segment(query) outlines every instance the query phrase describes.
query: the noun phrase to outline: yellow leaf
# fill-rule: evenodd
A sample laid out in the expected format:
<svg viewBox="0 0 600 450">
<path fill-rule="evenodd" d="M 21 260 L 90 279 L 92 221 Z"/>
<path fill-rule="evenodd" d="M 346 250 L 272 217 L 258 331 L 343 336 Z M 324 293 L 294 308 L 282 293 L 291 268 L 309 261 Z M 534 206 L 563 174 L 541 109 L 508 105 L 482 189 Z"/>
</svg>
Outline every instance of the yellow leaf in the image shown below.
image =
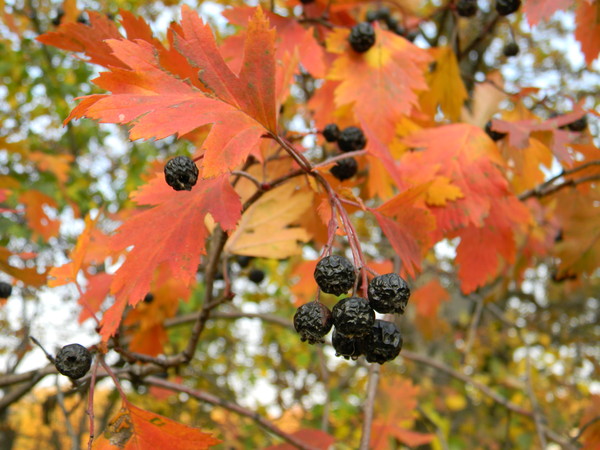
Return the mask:
<svg viewBox="0 0 600 450">
<path fill-rule="evenodd" d="M 465 408 L 467 403 L 464 396 L 457 393 L 456 394 L 452 394 L 445 397 L 445 402 L 447 407 L 452 411 L 459 411 Z"/>
<path fill-rule="evenodd" d="M 450 178 L 443 176 L 435 178 L 430 185 L 426 194 L 426 204 L 433 206 L 442 206 L 446 205 L 447 201 L 453 201 L 465 197 L 460 189 L 460 188 L 452 184 Z"/>
<path fill-rule="evenodd" d="M 303 228 L 291 225 L 297 222 L 313 204 L 314 194 L 308 190 L 298 190 L 294 184 L 288 183 L 267 193 L 245 212 L 238 227 L 228 241 L 226 251 L 233 254 L 280 259 L 289 257 L 300 253 L 301 249 L 298 243 L 308 241 L 310 236 Z"/>
<path fill-rule="evenodd" d="M 487 75 L 486 82 L 476 84 L 473 95 L 473 101 L 468 110 L 465 106 L 462 112 L 462 121 L 474 125 L 478 127 L 483 128 L 487 122 L 495 113 L 499 111 L 499 104 L 508 97 L 502 90 L 503 86 L 502 75 L 498 72 L 492 72 Z"/>
</svg>

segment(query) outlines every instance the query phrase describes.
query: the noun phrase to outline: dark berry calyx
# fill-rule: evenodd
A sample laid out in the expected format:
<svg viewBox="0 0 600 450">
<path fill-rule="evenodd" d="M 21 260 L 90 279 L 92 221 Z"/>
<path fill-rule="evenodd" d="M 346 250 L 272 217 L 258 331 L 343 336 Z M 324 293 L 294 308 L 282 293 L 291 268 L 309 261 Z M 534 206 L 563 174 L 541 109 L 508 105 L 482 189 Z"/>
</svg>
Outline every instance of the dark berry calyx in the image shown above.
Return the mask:
<svg viewBox="0 0 600 450">
<path fill-rule="evenodd" d="M 341 151 L 346 152 L 364 149 L 367 142 L 362 130 L 360 128 L 353 126 L 342 129 L 338 138 L 338 146 Z"/>
<path fill-rule="evenodd" d="M 371 307 L 376 311 L 383 314 L 390 313 L 396 313 L 403 314 L 410 296 L 410 290 L 405 280 L 395 273 L 390 273 L 375 277 L 369 284 L 368 289 L 368 296 Z"/>
<path fill-rule="evenodd" d="M 386 321 L 377 319 L 367 337 L 365 337 L 365 349 L 364 353 L 368 362 L 382 364 L 396 358 L 400 352 L 403 344 L 403 339 L 399 329 L 393 322 Z"/>
<path fill-rule="evenodd" d="M 294 326 L 302 341 L 307 341 L 311 344 L 320 343 L 324 342 L 323 337 L 331 330 L 333 323 L 331 311 L 323 304 L 319 302 L 311 302 L 300 306 L 294 316 Z"/>
<path fill-rule="evenodd" d="M 520 49 L 518 45 L 514 42 L 511 42 L 506 44 L 503 48 L 503 52 L 504 56 L 509 57 L 515 56 L 519 53 Z"/>
<path fill-rule="evenodd" d="M 80 344 L 70 344 L 63 347 L 57 354 L 55 360 L 55 367 L 61 374 L 67 376 L 72 379 L 78 379 L 84 376 L 90 369 L 92 361 L 92 356 L 89 350 Z"/>
<path fill-rule="evenodd" d="M 506 133 L 499 132 L 492 130 L 491 126 L 492 126 L 491 120 L 486 123 L 485 127 L 485 131 L 491 139 L 495 141 L 499 141 L 500 140 L 506 136 Z"/>
<path fill-rule="evenodd" d="M 173 158 L 168 161 L 164 168 L 165 179 L 168 185 L 177 191 L 186 190 L 190 191 L 192 187 L 196 184 L 198 177 L 199 171 L 193 160 L 186 156 L 182 156 L 180 155 Z"/>
<path fill-rule="evenodd" d="M 358 53 L 363 53 L 367 51 L 375 44 L 376 38 L 375 31 L 371 23 L 367 22 L 361 22 L 352 28 L 349 36 L 348 41 L 353 50 Z"/>
<path fill-rule="evenodd" d="M 333 323 L 337 330 L 344 335 L 348 337 L 358 337 L 363 336 L 369 333 L 375 320 L 375 313 L 369 304 L 367 299 L 360 297 L 349 297 L 339 301 L 332 309 Z"/>
<path fill-rule="evenodd" d="M 356 277 L 354 266 L 348 259 L 338 255 L 331 255 L 321 259 L 316 265 L 314 273 L 314 277 L 319 287 L 323 292 L 336 295 L 340 295 L 347 292 L 353 287 Z"/>
<path fill-rule="evenodd" d="M 496 0 L 496 10 L 500 15 L 505 16 L 513 13 L 517 11 L 521 4 L 521 0 Z"/>
<path fill-rule="evenodd" d="M 365 352 L 365 342 L 363 337 L 348 337 L 339 332 L 335 327 L 332 334 L 332 344 L 336 353 L 336 356 L 341 356 L 347 359 L 351 359 L 355 360 Z"/>
<path fill-rule="evenodd" d="M 8 283 L 1 281 L 0 282 L 0 298 L 5 299 L 7 299 L 12 293 L 12 286 Z"/>
<path fill-rule="evenodd" d="M 567 128 L 572 131 L 576 132 L 580 132 L 585 130 L 587 126 L 587 116 L 585 115 L 581 117 L 581 118 L 574 121 L 568 124 L 567 123 Z"/>
<path fill-rule="evenodd" d="M 330 169 L 330 173 L 338 180 L 343 181 L 353 177 L 357 172 L 358 168 L 358 164 L 355 158 L 349 157 L 351 158 L 345 158 L 338 160 L 334 166 Z"/>
<path fill-rule="evenodd" d="M 456 5 L 456 9 L 459 16 L 464 17 L 470 17 L 476 14 L 478 9 L 477 4 L 477 0 L 459 0 Z"/>
<path fill-rule="evenodd" d="M 248 279 L 256 284 L 260 284 L 265 278 L 265 274 L 263 270 L 259 269 L 252 269 L 248 275 Z"/>
<path fill-rule="evenodd" d="M 322 133 L 327 142 L 333 142 L 337 141 L 340 133 L 339 127 L 335 123 L 331 123 L 327 125 L 326 125 Z"/>
</svg>

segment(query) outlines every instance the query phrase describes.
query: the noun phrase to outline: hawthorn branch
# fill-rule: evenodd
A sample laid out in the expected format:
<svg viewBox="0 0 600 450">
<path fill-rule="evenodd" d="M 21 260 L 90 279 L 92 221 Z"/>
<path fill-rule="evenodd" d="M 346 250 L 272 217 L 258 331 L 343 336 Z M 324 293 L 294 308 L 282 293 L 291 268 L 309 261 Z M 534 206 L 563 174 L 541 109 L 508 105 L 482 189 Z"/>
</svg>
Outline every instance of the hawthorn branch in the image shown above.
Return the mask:
<svg viewBox="0 0 600 450">
<path fill-rule="evenodd" d="M 563 170 L 558 174 L 552 177 L 538 186 L 522 193 L 518 196 L 519 200 L 523 201 L 533 197 L 539 198 L 550 195 L 566 187 L 574 186 L 588 182 L 600 180 L 600 174 L 596 174 L 578 179 L 567 179 L 559 184 L 553 184 L 560 179 L 591 167 L 600 165 L 600 160 L 593 160 L 569 170 Z"/>
<path fill-rule="evenodd" d="M 600 421 L 600 415 L 598 415 L 593 418 L 584 424 L 579 430 L 577 434 L 572 438 L 570 442 L 575 445 L 577 442 L 583 435 L 588 428 L 594 424 Z"/>
<path fill-rule="evenodd" d="M 539 410 L 539 406 L 533 390 L 532 381 L 532 373 L 530 353 L 530 348 L 528 344 L 526 347 L 526 357 L 525 355 L 526 363 L 526 391 L 531 403 L 534 422 L 540 445 L 542 449 L 546 448 L 546 442 L 543 423 L 544 421 L 541 413 Z"/>
<path fill-rule="evenodd" d="M 227 401 L 207 392 L 185 386 L 155 377 L 150 376 L 145 379 L 146 384 L 152 385 L 179 392 L 185 393 L 203 402 L 222 407 L 237 414 L 251 419 L 268 431 L 300 449 L 305 450 L 315 450 L 314 447 L 310 447 L 296 437 L 285 432 L 269 421 L 257 413 L 232 402 Z"/>
<path fill-rule="evenodd" d="M 371 431 L 374 412 L 375 397 L 376 397 L 380 374 L 380 364 L 370 364 L 367 387 L 367 396 L 363 408 L 364 416 L 362 432 L 359 450 L 368 450 L 371 438 Z"/>
</svg>

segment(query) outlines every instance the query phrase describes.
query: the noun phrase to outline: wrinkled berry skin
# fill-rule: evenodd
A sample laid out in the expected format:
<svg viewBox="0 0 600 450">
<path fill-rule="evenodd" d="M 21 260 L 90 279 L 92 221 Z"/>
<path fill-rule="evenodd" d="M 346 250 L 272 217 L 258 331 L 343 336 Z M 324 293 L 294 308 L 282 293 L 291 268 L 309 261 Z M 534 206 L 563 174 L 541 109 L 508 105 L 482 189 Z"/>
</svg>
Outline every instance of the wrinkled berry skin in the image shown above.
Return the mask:
<svg viewBox="0 0 600 450">
<path fill-rule="evenodd" d="M 470 17 L 476 14 L 478 8 L 477 5 L 477 0 L 459 0 L 456 6 L 457 13 L 462 17 Z"/>
<path fill-rule="evenodd" d="M 355 360 L 365 352 L 365 342 L 363 338 L 359 337 L 347 337 L 339 332 L 334 327 L 332 337 L 332 344 L 336 353 L 336 356 L 341 356 L 347 359 L 351 359 Z"/>
<path fill-rule="evenodd" d="M 353 177 L 357 172 L 358 168 L 358 164 L 355 158 L 349 157 L 351 158 L 345 158 L 338 160 L 334 166 L 330 169 L 330 173 L 338 180 L 343 181 Z"/>
<path fill-rule="evenodd" d="M 168 185 L 177 191 L 185 190 L 190 191 L 197 181 L 199 172 L 197 167 L 190 157 L 180 155 L 173 158 L 168 161 L 164 168 L 165 179 Z"/>
<path fill-rule="evenodd" d="M 353 264 L 347 259 L 338 255 L 331 255 L 321 259 L 316 265 L 314 273 L 314 278 L 322 292 L 338 295 L 345 293 L 353 287 L 356 277 Z"/>
<path fill-rule="evenodd" d="M 496 10 L 500 15 L 505 16 L 516 12 L 519 8 L 521 4 L 521 0 L 496 0 Z"/>
<path fill-rule="evenodd" d="M 486 123 L 485 127 L 485 131 L 491 139 L 495 141 L 499 141 L 500 140 L 506 136 L 506 133 L 498 132 L 491 129 L 491 120 Z"/>
<path fill-rule="evenodd" d="M 354 126 L 350 126 L 342 130 L 339 136 L 338 141 L 338 146 L 341 151 L 346 152 L 365 149 L 366 143 L 366 139 L 363 132 L 360 128 Z"/>
<path fill-rule="evenodd" d="M 369 304 L 367 299 L 359 297 L 349 297 L 339 301 L 333 308 L 332 313 L 334 325 L 339 332 L 348 337 L 360 337 L 369 333 L 375 321 L 375 313 Z"/>
<path fill-rule="evenodd" d="M 92 355 L 85 347 L 79 344 L 70 344 L 63 347 L 56 356 L 55 361 L 55 367 L 60 373 L 72 379 L 78 379 L 84 376 L 90 369 L 92 361 Z"/>
<path fill-rule="evenodd" d="M 311 302 L 300 306 L 294 316 L 294 326 L 302 341 L 308 341 L 309 344 L 324 343 L 323 337 L 331 330 L 333 323 L 331 311 L 323 304 L 319 302 Z"/>
<path fill-rule="evenodd" d="M 396 313 L 403 314 L 410 296 L 410 290 L 405 280 L 395 273 L 390 273 L 375 277 L 369 284 L 368 289 L 368 296 L 371 307 L 376 311 L 383 314 L 390 313 Z"/>
<path fill-rule="evenodd" d="M 333 142 L 337 141 L 340 133 L 339 127 L 335 123 L 331 123 L 327 125 L 326 125 L 322 133 L 324 137 L 327 142 Z"/>
<path fill-rule="evenodd" d="M 369 334 L 365 339 L 365 348 L 364 353 L 368 362 L 382 364 L 396 358 L 400 352 L 403 344 L 403 338 L 397 326 L 392 322 L 377 319 Z"/>
<path fill-rule="evenodd" d="M 5 299 L 7 299 L 12 293 L 12 286 L 8 283 L 4 282 L 0 282 L 0 298 Z"/>
<path fill-rule="evenodd" d="M 358 53 L 363 53 L 369 50 L 375 43 L 376 38 L 374 29 L 370 22 L 361 22 L 352 28 L 349 36 L 348 41 L 353 50 Z"/>
<path fill-rule="evenodd" d="M 504 46 L 503 51 L 504 56 L 509 57 L 516 56 L 519 52 L 520 49 L 518 45 L 514 42 L 510 42 Z"/>
<path fill-rule="evenodd" d="M 568 124 L 567 127 L 570 130 L 576 132 L 580 132 L 585 130 L 587 126 L 587 118 L 584 114 L 580 119 L 575 120 L 575 121 Z"/>
</svg>

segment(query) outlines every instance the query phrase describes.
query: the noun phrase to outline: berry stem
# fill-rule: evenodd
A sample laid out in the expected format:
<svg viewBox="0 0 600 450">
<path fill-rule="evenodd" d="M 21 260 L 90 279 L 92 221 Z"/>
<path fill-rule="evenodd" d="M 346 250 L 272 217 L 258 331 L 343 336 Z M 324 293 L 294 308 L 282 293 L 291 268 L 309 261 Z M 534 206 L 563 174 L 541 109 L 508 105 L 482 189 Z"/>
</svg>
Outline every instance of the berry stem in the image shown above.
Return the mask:
<svg viewBox="0 0 600 450">
<path fill-rule="evenodd" d="M 106 372 L 112 379 L 119 394 L 122 400 L 125 402 L 127 401 L 127 397 L 118 379 L 115 374 L 105 361 L 103 355 L 99 353 L 97 356 L 98 361 L 102 366 Z"/>
<path fill-rule="evenodd" d="M 364 415 L 362 432 L 359 450 L 367 450 L 370 448 L 371 432 L 373 417 L 375 400 L 377 392 L 380 374 L 380 364 L 370 364 L 367 387 L 367 394 L 363 408 Z"/>
<path fill-rule="evenodd" d="M 366 150 L 357 150 L 355 151 L 347 152 L 337 155 L 326 160 L 320 163 L 312 165 L 313 170 L 326 166 L 338 161 L 352 157 L 360 156 L 368 154 Z"/>
<path fill-rule="evenodd" d="M 96 376 L 100 358 L 98 356 L 94 362 L 91 373 L 91 378 L 88 395 L 88 404 L 86 412 L 89 417 L 89 431 L 88 450 L 91 450 L 93 442 L 95 435 L 95 424 L 94 407 L 93 409 L 94 401 L 94 394 L 96 382 Z"/>
</svg>

